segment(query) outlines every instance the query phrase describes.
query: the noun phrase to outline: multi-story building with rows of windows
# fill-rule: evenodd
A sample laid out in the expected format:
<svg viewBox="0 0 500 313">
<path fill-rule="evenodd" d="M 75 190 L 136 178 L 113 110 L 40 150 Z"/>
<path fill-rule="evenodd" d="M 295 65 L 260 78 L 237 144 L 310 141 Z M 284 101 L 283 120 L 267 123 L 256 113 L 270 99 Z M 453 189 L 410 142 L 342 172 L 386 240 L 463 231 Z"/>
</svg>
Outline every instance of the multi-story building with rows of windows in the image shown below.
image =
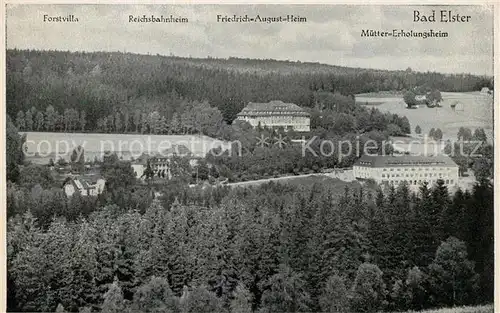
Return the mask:
<svg viewBox="0 0 500 313">
<path fill-rule="evenodd" d="M 458 183 L 459 171 L 458 165 L 449 157 L 444 155 L 430 156 L 414 156 L 410 155 L 396 156 L 374 156 L 364 155 L 353 165 L 353 173 L 355 178 L 360 179 L 372 179 L 381 184 L 390 184 L 397 185 L 405 181 L 411 186 L 419 186 L 425 181 L 432 185 L 439 179 L 443 180 L 446 185 L 454 185 Z"/>
<path fill-rule="evenodd" d="M 190 159 L 190 163 L 195 164 L 191 151 L 187 147 L 183 145 L 174 145 L 170 148 L 165 150 L 160 153 L 152 154 L 153 155 L 144 154 L 132 162 L 132 167 L 135 173 L 137 178 L 144 178 L 145 173 L 148 162 L 151 168 L 153 175 L 162 178 L 171 179 L 172 177 L 171 169 L 172 165 L 172 157 L 175 155 L 181 157 L 187 157 Z"/>
<path fill-rule="evenodd" d="M 285 103 L 279 100 L 275 100 L 267 103 L 258 103 L 250 102 L 237 116 L 237 120 L 241 120 L 249 122 L 254 127 L 260 126 L 264 127 L 273 128 L 283 127 L 284 130 L 292 130 L 300 132 L 310 132 L 310 114 L 298 105 L 291 103 Z"/>
</svg>

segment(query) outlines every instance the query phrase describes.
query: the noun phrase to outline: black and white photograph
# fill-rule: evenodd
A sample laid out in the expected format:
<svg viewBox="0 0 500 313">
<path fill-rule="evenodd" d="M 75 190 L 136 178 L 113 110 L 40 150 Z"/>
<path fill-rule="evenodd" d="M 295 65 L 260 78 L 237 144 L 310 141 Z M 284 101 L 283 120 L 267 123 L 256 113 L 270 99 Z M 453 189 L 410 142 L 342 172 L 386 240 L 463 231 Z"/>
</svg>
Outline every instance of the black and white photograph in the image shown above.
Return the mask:
<svg viewBox="0 0 500 313">
<path fill-rule="evenodd" d="M 65 4 L 6 3 L 5 8 L 5 105 L 4 109 L 5 177 L 1 178 L 5 207 L 5 272 L 4 308 L 6 312 L 201 313 L 370 313 L 374 312 L 493 313 L 495 286 L 494 196 L 495 112 L 494 60 L 496 3 L 463 5 L 417 4 L 214 4 L 178 3 L 150 4 L 75 3 Z"/>
</svg>

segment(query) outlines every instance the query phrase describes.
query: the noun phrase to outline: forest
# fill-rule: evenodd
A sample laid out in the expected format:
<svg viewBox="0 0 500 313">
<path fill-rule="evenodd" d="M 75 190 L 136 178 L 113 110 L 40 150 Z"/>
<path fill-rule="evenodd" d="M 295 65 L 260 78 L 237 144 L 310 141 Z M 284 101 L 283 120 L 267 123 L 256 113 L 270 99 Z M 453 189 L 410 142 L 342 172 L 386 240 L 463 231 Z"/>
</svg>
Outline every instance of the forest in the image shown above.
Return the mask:
<svg viewBox="0 0 500 313">
<path fill-rule="evenodd" d="M 306 312 L 310 311 L 341 312 L 351 311 L 362 312 L 418 310 L 428 308 L 493 302 L 493 188 L 487 180 L 480 182 L 470 191 L 458 191 L 451 196 L 441 180 L 434 186 L 422 185 L 417 193 L 411 193 L 406 185 L 384 191 L 355 184 L 341 188 L 333 181 L 303 185 L 269 184 L 255 188 L 214 188 L 195 190 L 173 183 L 164 189 L 176 195 L 174 201 L 153 200 L 144 210 L 127 203 L 105 205 L 89 214 L 67 218 L 57 213 L 43 223 L 29 210 L 12 216 L 8 222 L 8 311 L 81 312 L 203 312 Z M 120 191 L 127 198 L 133 191 L 129 188 Z"/>
<path fill-rule="evenodd" d="M 360 312 L 417 310 L 435 307 L 489 303 L 493 302 L 493 188 L 491 184 L 491 170 L 485 171 L 471 191 L 458 191 L 451 196 L 441 180 L 434 186 L 422 185 L 418 193 L 411 192 L 406 185 L 385 190 L 373 186 L 361 187 L 356 183 L 339 188 L 339 181 L 291 185 L 269 184 L 256 188 L 202 187 L 190 188 L 186 180 L 178 176 L 157 188 L 162 196 L 156 198 L 149 187 L 137 185 L 130 163 L 111 155 L 101 161 L 102 173 L 107 181 L 105 192 L 97 197 L 82 197 L 78 193 L 68 198 L 53 179 L 48 166 L 29 164 L 23 160 L 20 146 L 23 139 L 8 116 L 7 142 L 8 178 L 7 192 L 8 242 L 8 311 L 109 312 L 253 312 L 356 311 Z M 238 175 L 246 172 L 258 174 L 271 169 L 295 169 L 291 150 L 259 147 L 234 163 L 224 155 L 207 161 Z M 464 128 L 457 136 L 465 138 L 482 134 Z M 296 163 L 313 168 L 319 164 Z M 312 158 L 297 158 L 302 163 Z"/>
<path fill-rule="evenodd" d="M 300 148 L 289 140 L 302 135 L 288 132 L 282 148 L 275 139 L 285 132 L 252 126 L 233 119 L 248 101 L 262 102 L 277 99 L 298 104 L 311 112 L 311 136 L 318 138 L 310 148 L 317 152 L 324 140 L 353 142 L 373 140 L 380 144 L 390 136 L 408 134 L 412 130 L 408 118 L 357 105 L 353 94 L 386 90 L 402 91 L 426 84 L 441 91 L 473 91 L 492 83 L 491 79 L 478 76 L 356 69 L 308 63 L 269 60 L 221 59 L 198 59 L 134 54 L 7 50 L 7 224 L 8 310 L 52 312 L 164 312 L 187 313 L 211 312 L 244 313 L 325 311 L 330 312 L 402 311 L 493 302 L 493 148 L 484 141 L 484 131 L 461 128 L 457 136 L 461 140 L 481 139 L 481 158 L 453 156 L 463 171 L 472 166 L 478 180 L 473 189 L 450 194 L 442 180 L 432 186 L 422 185 L 416 193 L 404 185 L 382 189 L 374 185 L 344 184 L 336 180 L 297 184 L 270 184 L 248 188 L 188 186 L 193 170 L 185 160 L 178 160 L 182 174 L 159 186 L 138 184 L 130 164 L 112 154 L 98 162 L 107 187 L 100 196 L 66 196 L 48 166 L 31 164 L 23 159 L 21 131 L 101 132 L 114 133 L 171 134 L 201 133 L 218 138 L 242 143 L 243 155 L 209 155 L 198 164 L 197 177 L 223 176 L 234 182 L 286 174 L 318 172 L 323 168 L 352 166 L 358 150 L 343 159 L 332 157 L 302 157 Z M 266 145 L 257 143 L 261 135 L 271 139 Z M 455 152 L 462 147 L 449 143 L 446 149 Z"/>
<path fill-rule="evenodd" d="M 111 131 L 138 131 L 144 122 L 155 133 L 163 123 L 168 125 L 170 132 L 188 131 L 192 123 L 178 127 L 186 108 L 206 102 L 220 111 L 225 122 L 230 125 L 237 114 L 249 101 L 262 102 L 277 100 L 295 103 L 305 108 L 314 108 L 317 104 L 315 93 L 324 91 L 350 98 L 357 93 L 384 91 L 402 91 L 412 89 L 417 86 L 444 91 L 474 91 L 493 84 L 493 78 L 462 74 L 441 74 L 433 72 L 391 71 L 348 68 L 319 64 L 268 60 L 226 59 L 195 59 L 156 55 L 139 55 L 115 52 L 91 52 L 43 51 L 8 49 L 6 64 L 7 68 L 6 83 L 7 114 L 15 119 L 21 111 L 24 119 L 28 111 L 30 116 L 25 124 L 27 130 L 104 132 Z M 44 119 L 39 113 L 46 113 Z"/>
</svg>

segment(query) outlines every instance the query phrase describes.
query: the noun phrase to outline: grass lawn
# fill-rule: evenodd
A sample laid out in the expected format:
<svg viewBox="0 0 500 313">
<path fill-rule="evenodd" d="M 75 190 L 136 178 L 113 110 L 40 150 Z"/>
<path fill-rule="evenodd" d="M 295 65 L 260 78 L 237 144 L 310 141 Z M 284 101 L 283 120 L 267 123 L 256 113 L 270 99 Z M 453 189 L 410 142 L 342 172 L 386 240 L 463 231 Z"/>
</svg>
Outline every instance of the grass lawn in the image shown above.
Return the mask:
<svg viewBox="0 0 500 313">
<path fill-rule="evenodd" d="M 368 107 L 374 107 L 384 112 L 388 112 L 402 116 L 406 116 L 410 122 L 412 133 L 417 125 L 421 127 L 422 133 L 428 134 L 431 128 L 440 128 L 443 132 L 443 139 L 448 139 L 455 140 L 459 127 L 468 127 L 473 131 L 478 127 L 484 128 L 489 140 L 492 140 L 493 128 L 493 100 L 491 96 L 478 93 L 462 93 L 442 92 L 443 101 L 440 108 L 429 108 L 423 105 L 417 109 L 407 109 L 402 97 L 394 97 L 390 100 L 385 94 L 383 98 L 356 97 L 356 101 L 360 103 L 368 102 Z M 451 109 L 451 105 L 458 102 L 460 104 L 456 110 Z M 379 103 L 382 99 L 385 103 Z"/>
<path fill-rule="evenodd" d="M 482 306 L 473 306 L 461 307 L 449 308 L 435 309 L 423 311 L 419 311 L 419 312 L 426 313 L 489 313 L 494 312 L 494 308 L 493 305 L 484 305 Z M 415 312 L 413 311 L 408 311 L 411 312 Z"/>
</svg>

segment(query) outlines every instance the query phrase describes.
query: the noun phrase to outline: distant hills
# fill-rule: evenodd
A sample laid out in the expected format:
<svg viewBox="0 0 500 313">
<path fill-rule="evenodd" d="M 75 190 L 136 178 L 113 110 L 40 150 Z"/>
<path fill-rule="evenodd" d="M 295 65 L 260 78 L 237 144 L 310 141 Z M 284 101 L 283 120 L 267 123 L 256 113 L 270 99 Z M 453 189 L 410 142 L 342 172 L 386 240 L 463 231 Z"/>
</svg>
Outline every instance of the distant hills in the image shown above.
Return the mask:
<svg viewBox="0 0 500 313">
<path fill-rule="evenodd" d="M 479 90 L 484 86 L 493 87 L 492 78 L 463 74 L 420 73 L 411 71 L 391 71 L 342 67 L 316 63 L 232 58 L 226 59 L 207 58 L 201 59 L 154 55 L 143 55 L 115 52 L 78 52 L 22 50 L 12 49 L 7 51 L 7 113 L 13 117 L 20 111 L 26 111 L 33 107 L 42 112 L 51 104 L 57 111 L 73 108 L 84 110 L 90 127 L 100 118 L 121 110 L 142 110 L 147 113 L 157 109 L 167 118 L 182 109 L 183 101 L 206 100 L 221 111 L 225 119 L 230 123 L 246 103 L 279 100 L 295 103 L 304 107 L 314 107 L 314 92 L 321 90 L 350 95 L 361 93 L 384 91 L 400 91 L 419 86 L 425 86 L 443 91 L 468 91 Z"/>
</svg>

